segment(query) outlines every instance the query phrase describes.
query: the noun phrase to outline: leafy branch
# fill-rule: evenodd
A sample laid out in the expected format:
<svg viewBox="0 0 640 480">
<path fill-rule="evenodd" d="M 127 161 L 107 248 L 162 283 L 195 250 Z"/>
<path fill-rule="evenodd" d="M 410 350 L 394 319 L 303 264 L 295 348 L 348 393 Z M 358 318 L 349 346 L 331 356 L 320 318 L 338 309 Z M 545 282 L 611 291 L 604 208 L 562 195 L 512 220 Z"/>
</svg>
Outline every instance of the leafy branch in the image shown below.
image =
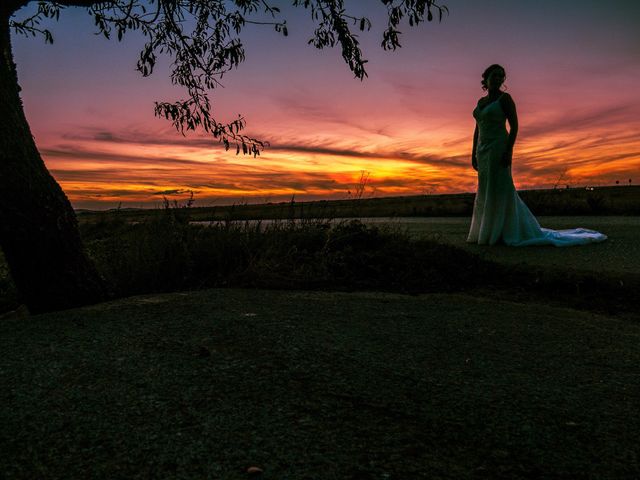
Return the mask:
<svg viewBox="0 0 640 480">
<path fill-rule="evenodd" d="M 135 68 L 145 77 L 153 74 L 159 55 L 167 55 L 172 59 L 170 79 L 172 83 L 186 89 L 186 99 L 173 102 L 155 102 L 155 115 L 170 120 L 175 128 L 184 135 L 189 130 L 203 129 L 224 145 L 227 150 L 234 144 L 237 153 L 258 155 L 267 143 L 243 134 L 246 124 L 245 118 L 240 115 L 233 121 L 226 123 L 220 122 L 214 117 L 209 92 L 222 85 L 221 80 L 226 73 L 237 68 L 245 59 L 245 51 L 241 36 L 243 29 L 249 25 L 271 27 L 282 36 L 288 36 L 287 21 L 280 18 L 280 9 L 265 0 L 38 0 L 37 9 L 33 15 L 21 21 L 11 20 L 10 25 L 16 33 L 31 36 L 43 35 L 46 43 L 54 42 L 50 30 L 40 27 L 43 19 L 59 19 L 60 11 L 66 6 L 85 6 L 92 17 L 98 34 L 110 39 L 114 34 L 119 42 L 128 31 L 140 31 L 146 39 Z M 356 77 L 362 80 L 367 76 L 366 64 L 356 31 L 370 31 L 373 23 L 366 17 L 356 17 L 347 12 L 344 0 L 292 0 L 292 6 L 309 10 L 316 27 L 308 43 L 319 49 L 339 46 L 344 60 Z M 405 18 L 411 27 L 433 20 L 435 11 L 440 21 L 448 9 L 438 4 L 436 0 L 380 0 L 387 10 L 387 26 L 383 33 L 381 47 L 386 50 L 394 50 L 400 46 L 400 32 L 397 28 Z"/>
<path fill-rule="evenodd" d="M 45 19 L 53 19 L 58 20 L 62 6 L 55 2 L 47 2 L 40 0 L 38 3 L 36 13 L 21 21 L 10 20 L 9 25 L 16 34 L 34 37 L 41 35 L 44 37 L 45 43 L 53 44 L 53 36 L 50 30 L 40 27 L 41 22 Z"/>
<path fill-rule="evenodd" d="M 387 16 L 388 20 L 386 29 L 383 33 L 382 48 L 386 50 L 395 50 L 401 46 L 399 39 L 401 33 L 397 28 L 404 18 L 408 19 L 409 27 L 417 26 L 425 21 L 425 12 L 427 22 L 432 22 L 434 18 L 433 11 L 437 13 L 439 21 L 442 21 L 443 15 L 448 13 L 448 7 L 437 4 L 434 0 L 381 0 L 387 6 Z"/>
</svg>

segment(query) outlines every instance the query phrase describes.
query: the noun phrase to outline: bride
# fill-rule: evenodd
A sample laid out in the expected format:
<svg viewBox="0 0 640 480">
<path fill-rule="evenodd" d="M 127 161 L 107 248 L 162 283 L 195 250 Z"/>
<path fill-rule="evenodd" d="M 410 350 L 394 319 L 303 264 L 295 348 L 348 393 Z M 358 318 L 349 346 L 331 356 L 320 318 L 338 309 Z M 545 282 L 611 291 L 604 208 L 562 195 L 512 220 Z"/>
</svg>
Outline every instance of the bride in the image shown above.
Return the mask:
<svg viewBox="0 0 640 480">
<path fill-rule="evenodd" d="M 473 215 L 467 242 L 472 243 L 493 245 L 500 242 L 510 246 L 548 245 L 563 246 L 579 245 L 607 240 L 606 235 L 595 231 L 581 228 L 566 230 L 554 230 L 541 228 L 535 217 L 516 193 L 511 174 L 512 153 L 518 130 L 518 122 L 515 103 L 509 94 L 500 89 L 506 77 L 504 67 L 494 64 L 487 68 L 483 74 L 482 87 L 488 94 L 480 99 L 473 113 L 476 123 L 473 141 L 472 166 L 478 173 L 478 186 L 474 204 Z M 509 132 L 506 128 L 506 121 L 509 125 Z"/>
</svg>

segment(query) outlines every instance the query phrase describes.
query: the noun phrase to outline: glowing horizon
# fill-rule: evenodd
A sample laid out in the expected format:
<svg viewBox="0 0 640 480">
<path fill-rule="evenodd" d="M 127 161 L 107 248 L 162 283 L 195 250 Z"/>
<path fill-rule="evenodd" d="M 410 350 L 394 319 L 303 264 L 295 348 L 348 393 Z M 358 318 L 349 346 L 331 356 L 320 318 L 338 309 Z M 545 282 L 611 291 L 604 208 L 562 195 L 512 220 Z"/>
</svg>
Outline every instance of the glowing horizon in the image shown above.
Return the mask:
<svg viewBox="0 0 640 480">
<path fill-rule="evenodd" d="M 14 36 L 14 50 L 26 112 L 43 159 L 76 208 L 111 208 L 117 206 L 155 206 L 165 197 L 183 199 L 193 192 L 198 205 L 270 201 L 346 198 L 364 171 L 369 172 L 368 196 L 474 192 L 476 176 L 469 164 L 474 123 L 470 113 L 481 94 L 478 81 L 483 68 L 496 61 L 506 66 L 509 91 L 518 105 L 520 129 L 514 157 L 513 175 L 518 188 L 545 188 L 559 182 L 576 186 L 640 182 L 640 95 L 635 84 L 640 75 L 640 37 L 631 19 L 640 9 L 637 3 L 608 11 L 589 1 L 577 12 L 566 6 L 549 14 L 553 2 L 546 0 L 532 7 L 503 0 L 491 0 L 480 6 L 447 0 L 451 15 L 441 23 L 406 31 L 403 48 L 392 54 L 381 52 L 376 35 L 362 39 L 370 77 L 362 83 L 354 79 L 336 51 L 317 52 L 304 44 L 310 27 L 301 15 L 294 16 L 301 28 L 285 40 L 269 32 L 250 33 L 246 37 L 248 60 L 238 71 L 229 73 L 225 89 L 212 93 L 216 109 L 225 120 L 241 113 L 248 118 L 247 134 L 271 142 L 258 158 L 225 152 L 215 140 L 195 133 L 184 138 L 165 121 L 152 117 L 153 100 L 180 98 L 162 71 L 145 80 L 132 70 L 139 46 L 135 37 L 118 45 L 92 36 L 90 19 L 82 9 L 66 9 L 58 25 L 51 25 L 56 41 L 52 46 Z"/>
</svg>

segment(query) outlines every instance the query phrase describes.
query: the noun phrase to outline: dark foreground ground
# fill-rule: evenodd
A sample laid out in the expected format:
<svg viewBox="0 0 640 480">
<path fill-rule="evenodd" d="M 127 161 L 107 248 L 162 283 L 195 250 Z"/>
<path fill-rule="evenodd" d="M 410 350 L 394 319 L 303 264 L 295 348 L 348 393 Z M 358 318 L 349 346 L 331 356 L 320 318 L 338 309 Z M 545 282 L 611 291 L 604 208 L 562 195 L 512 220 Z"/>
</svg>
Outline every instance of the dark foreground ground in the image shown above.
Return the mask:
<svg viewBox="0 0 640 480">
<path fill-rule="evenodd" d="M 571 478 L 638 478 L 640 474 L 640 323 L 634 314 L 616 318 L 583 311 L 462 295 L 439 294 L 415 296 L 367 293 L 325 293 L 220 289 L 189 293 L 136 297 L 82 309 L 0 322 L 0 478 L 138 478 L 245 479 L 248 466 L 264 469 L 264 479 Z"/>
</svg>

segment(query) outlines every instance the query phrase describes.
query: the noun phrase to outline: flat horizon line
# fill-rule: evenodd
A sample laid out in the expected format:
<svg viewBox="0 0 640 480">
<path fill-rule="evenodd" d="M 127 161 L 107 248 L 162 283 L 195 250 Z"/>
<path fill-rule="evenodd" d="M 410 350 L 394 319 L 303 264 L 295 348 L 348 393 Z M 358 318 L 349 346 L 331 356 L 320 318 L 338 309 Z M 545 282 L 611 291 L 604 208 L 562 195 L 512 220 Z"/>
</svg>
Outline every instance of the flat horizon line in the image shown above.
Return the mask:
<svg viewBox="0 0 640 480">
<path fill-rule="evenodd" d="M 454 197 L 475 195 L 475 192 L 460 192 L 456 193 L 428 193 L 408 195 L 374 196 L 364 196 L 360 198 L 326 199 L 308 200 L 296 201 L 294 193 L 292 195 L 293 199 L 273 202 L 258 202 L 254 203 L 242 202 L 236 202 L 224 204 L 201 206 L 193 206 L 187 207 L 192 210 L 201 209 L 207 209 L 221 207 L 223 208 L 237 206 L 250 207 L 295 204 L 307 204 L 374 201 L 389 201 L 395 199 L 400 199 L 422 197 Z M 639 189 L 640 185 L 632 185 L 625 184 L 621 185 L 593 186 L 580 186 L 564 188 L 555 187 L 551 188 L 538 188 L 518 189 L 518 192 L 560 191 L 592 190 Z M 146 206 L 138 207 L 114 207 L 102 209 L 80 208 L 74 208 L 75 213 L 95 213 L 115 211 L 135 211 L 156 210 L 163 207 L 158 207 L 157 203 Z M 173 201 L 180 202 L 177 198 L 169 200 L 172 204 Z"/>
</svg>

